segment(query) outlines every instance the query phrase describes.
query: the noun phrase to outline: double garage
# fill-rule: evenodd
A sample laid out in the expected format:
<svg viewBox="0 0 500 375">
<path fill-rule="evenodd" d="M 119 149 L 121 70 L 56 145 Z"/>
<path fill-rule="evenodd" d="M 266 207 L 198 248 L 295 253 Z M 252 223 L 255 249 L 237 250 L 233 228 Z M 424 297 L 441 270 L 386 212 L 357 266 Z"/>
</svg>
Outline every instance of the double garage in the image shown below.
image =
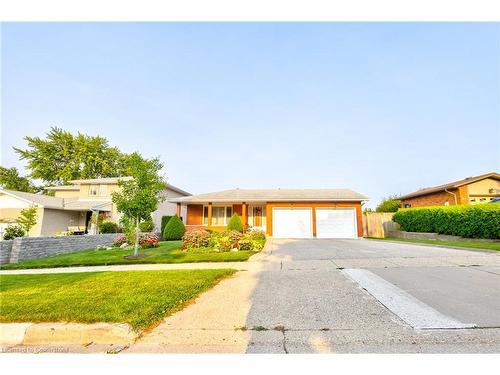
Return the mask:
<svg viewBox="0 0 500 375">
<path fill-rule="evenodd" d="M 363 234 L 359 234 L 358 216 L 360 220 L 360 207 L 352 206 L 327 206 L 323 205 L 319 206 L 281 206 L 275 207 L 269 204 L 267 208 L 268 222 L 268 233 L 277 238 L 357 238 Z"/>
</svg>

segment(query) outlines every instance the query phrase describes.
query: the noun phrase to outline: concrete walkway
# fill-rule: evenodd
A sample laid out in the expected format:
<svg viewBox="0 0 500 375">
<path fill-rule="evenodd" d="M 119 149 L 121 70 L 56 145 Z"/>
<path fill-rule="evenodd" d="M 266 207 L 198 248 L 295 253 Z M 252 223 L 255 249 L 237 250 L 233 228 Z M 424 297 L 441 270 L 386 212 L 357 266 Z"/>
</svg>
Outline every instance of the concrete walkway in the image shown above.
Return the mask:
<svg viewBox="0 0 500 375">
<path fill-rule="evenodd" d="M 256 261 L 249 261 L 247 262 L 211 262 L 189 263 L 167 264 L 141 264 L 121 265 L 99 266 L 66 267 L 34 269 L 4 270 L 0 271 L 0 275 L 42 274 L 67 273 L 99 272 L 106 271 L 133 271 L 156 270 L 198 269 L 214 269 L 229 268 L 239 270 L 250 270 L 258 264 Z"/>
</svg>

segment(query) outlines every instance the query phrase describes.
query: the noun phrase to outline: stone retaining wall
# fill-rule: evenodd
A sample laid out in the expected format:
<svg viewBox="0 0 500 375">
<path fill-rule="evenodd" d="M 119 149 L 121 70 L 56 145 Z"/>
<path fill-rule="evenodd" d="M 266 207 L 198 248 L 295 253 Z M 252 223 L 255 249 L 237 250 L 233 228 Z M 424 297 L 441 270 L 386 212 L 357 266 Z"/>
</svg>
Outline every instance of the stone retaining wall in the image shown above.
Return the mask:
<svg viewBox="0 0 500 375">
<path fill-rule="evenodd" d="M 1 247 L 0 264 L 11 263 L 15 263 L 26 260 L 35 259 L 51 256 L 76 252 L 78 251 L 95 248 L 99 246 L 110 246 L 118 234 L 100 234 L 98 235 L 86 235 L 76 236 L 54 237 L 23 237 L 17 238 L 11 241 L 0 241 Z"/>
<path fill-rule="evenodd" d="M 4 264 L 9 263 L 12 248 L 13 240 L 0 240 L 0 264 Z"/>
</svg>

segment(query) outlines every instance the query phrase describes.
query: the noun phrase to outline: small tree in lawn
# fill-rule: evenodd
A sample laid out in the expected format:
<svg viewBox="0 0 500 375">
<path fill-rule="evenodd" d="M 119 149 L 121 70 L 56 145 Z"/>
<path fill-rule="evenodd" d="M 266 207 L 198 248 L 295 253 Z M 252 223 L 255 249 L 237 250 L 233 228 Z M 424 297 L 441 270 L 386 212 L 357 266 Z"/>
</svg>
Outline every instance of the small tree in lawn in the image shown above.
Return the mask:
<svg viewBox="0 0 500 375">
<path fill-rule="evenodd" d="M 117 210 L 129 219 L 129 221 L 134 223 L 136 235 L 135 237 L 134 256 L 138 256 L 139 237 L 140 231 L 139 224 L 141 220 L 146 220 L 150 218 L 152 212 L 156 210 L 159 202 L 163 201 L 165 198 L 161 193 L 165 189 L 166 185 L 159 173 L 163 165 L 158 158 L 148 159 L 144 159 L 137 153 L 132 153 L 128 159 L 128 175 L 134 178 L 128 181 L 120 180 L 118 183 L 120 190 L 112 193 L 112 200 L 117 205 Z"/>
<path fill-rule="evenodd" d="M 19 226 L 24 230 L 27 236 L 29 236 L 29 232 L 32 227 L 36 225 L 37 221 L 37 207 L 33 205 L 28 208 L 21 210 L 20 215 L 17 219 L 16 221 Z"/>
</svg>

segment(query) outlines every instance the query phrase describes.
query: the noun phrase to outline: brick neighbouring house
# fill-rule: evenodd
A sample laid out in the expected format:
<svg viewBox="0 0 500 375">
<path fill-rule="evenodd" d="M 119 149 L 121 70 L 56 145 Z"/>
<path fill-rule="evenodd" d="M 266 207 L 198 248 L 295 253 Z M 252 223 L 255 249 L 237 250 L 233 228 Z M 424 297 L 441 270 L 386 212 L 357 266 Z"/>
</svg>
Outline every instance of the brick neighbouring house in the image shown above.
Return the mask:
<svg viewBox="0 0 500 375">
<path fill-rule="evenodd" d="M 493 172 L 478 176 L 465 178 L 465 179 L 423 189 L 405 195 L 398 198 L 402 201 L 401 205 L 403 208 L 416 207 L 446 205 L 470 205 L 489 202 L 496 198 L 500 197 L 500 174 Z"/>
</svg>

